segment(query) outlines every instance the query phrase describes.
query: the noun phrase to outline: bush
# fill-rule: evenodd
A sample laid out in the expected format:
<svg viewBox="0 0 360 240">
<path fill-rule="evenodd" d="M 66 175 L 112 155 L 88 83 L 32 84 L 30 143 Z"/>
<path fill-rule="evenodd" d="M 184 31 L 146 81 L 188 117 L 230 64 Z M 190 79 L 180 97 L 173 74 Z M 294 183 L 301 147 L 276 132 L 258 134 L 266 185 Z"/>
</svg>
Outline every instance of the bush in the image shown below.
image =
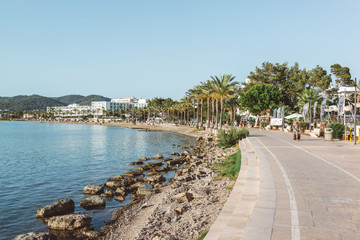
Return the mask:
<svg viewBox="0 0 360 240">
<path fill-rule="evenodd" d="M 305 129 L 309 128 L 309 122 L 300 122 L 298 123 L 300 128 Z"/>
<path fill-rule="evenodd" d="M 218 138 L 219 146 L 222 147 L 230 147 L 236 145 L 238 142 L 240 140 L 247 137 L 249 135 L 249 131 L 245 128 L 240 129 L 242 130 L 237 130 L 233 127 L 229 129 L 231 130 L 225 131 L 227 130 L 219 130 L 217 137 Z"/>
<path fill-rule="evenodd" d="M 335 138 L 341 139 L 343 135 L 345 132 L 345 126 L 339 123 L 331 123 L 327 126 L 331 128 L 332 128 L 333 132 L 332 134 L 334 139 Z"/>
</svg>

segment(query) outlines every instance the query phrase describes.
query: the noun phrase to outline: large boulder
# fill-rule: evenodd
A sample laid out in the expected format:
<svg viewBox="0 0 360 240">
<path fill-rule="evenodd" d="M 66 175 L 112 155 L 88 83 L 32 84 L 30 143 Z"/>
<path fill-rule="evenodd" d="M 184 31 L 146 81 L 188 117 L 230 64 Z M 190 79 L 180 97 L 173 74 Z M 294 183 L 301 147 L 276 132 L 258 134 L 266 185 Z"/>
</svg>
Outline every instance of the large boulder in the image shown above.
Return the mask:
<svg viewBox="0 0 360 240">
<path fill-rule="evenodd" d="M 160 151 L 159 153 L 153 156 L 153 158 L 158 159 L 162 159 L 163 157 L 162 153 Z"/>
<path fill-rule="evenodd" d="M 57 216 L 51 217 L 48 221 L 48 226 L 50 229 L 59 230 L 74 230 L 86 227 L 90 225 L 92 218 L 88 216 L 81 214 L 68 214 L 70 215 Z"/>
<path fill-rule="evenodd" d="M 74 201 L 70 199 L 60 199 L 58 200 L 52 204 L 46 206 L 42 208 L 37 210 L 36 215 L 36 217 L 41 218 L 46 218 L 59 215 L 63 215 L 69 213 L 73 213 L 75 208 L 74 203 Z"/>
<path fill-rule="evenodd" d="M 122 176 L 127 177 L 132 177 L 143 176 L 143 174 L 141 172 L 137 171 L 130 171 L 128 172 L 127 172 L 123 174 L 122 175 Z"/>
<path fill-rule="evenodd" d="M 143 165 L 144 164 L 143 161 L 138 161 L 134 162 L 131 162 L 130 165 Z"/>
<path fill-rule="evenodd" d="M 99 196 L 92 196 L 85 199 L 80 202 L 80 206 L 81 206 L 86 209 L 101 209 L 105 207 L 106 203 L 106 201 L 102 198 Z"/>
<path fill-rule="evenodd" d="M 153 184 L 163 182 L 167 179 L 161 175 L 152 175 L 154 176 L 149 176 L 144 179 L 147 182 L 151 184 Z"/>
<path fill-rule="evenodd" d="M 171 153 L 168 154 L 170 155 L 177 156 L 181 155 L 179 153 L 175 152 Z"/>
<path fill-rule="evenodd" d="M 121 175 L 116 175 L 118 176 L 115 176 L 111 178 L 107 179 L 107 181 L 124 181 L 125 179 L 126 178 Z"/>
<path fill-rule="evenodd" d="M 50 233 L 46 232 L 28 232 L 30 233 L 22 234 L 21 234 L 15 237 L 14 240 L 56 240 L 57 238 L 56 236 Z"/>
<path fill-rule="evenodd" d="M 146 188 L 146 184 L 141 182 L 138 182 L 134 184 L 129 187 L 130 191 L 133 191 L 141 187 L 145 186 Z"/>
<path fill-rule="evenodd" d="M 164 165 L 163 164 L 162 162 L 151 162 L 147 163 L 144 167 L 144 168 L 149 169 L 160 166 Z"/>
<path fill-rule="evenodd" d="M 86 194 L 93 194 L 98 195 L 103 193 L 104 191 L 104 186 L 100 185 L 91 184 L 87 185 L 83 190 L 83 193 Z"/>
<path fill-rule="evenodd" d="M 142 186 L 137 189 L 136 194 L 142 196 L 147 196 L 152 194 L 152 192 L 150 188 L 149 188 L 145 185 L 146 186 Z"/>
<path fill-rule="evenodd" d="M 122 187 L 126 185 L 126 181 L 109 181 L 106 183 L 106 187 L 111 188 L 115 188 Z"/>
<path fill-rule="evenodd" d="M 168 166 L 172 166 L 184 163 L 186 161 L 183 159 L 173 159 L 175 160 L 167 161 Z"/>
<path fill-rule="evenodd" d="M 125 196 L 126 194 L 126 193 L 125 189 L 117 188 L 115 192 L 115 195 L 120 196 Z"/>
</svg>

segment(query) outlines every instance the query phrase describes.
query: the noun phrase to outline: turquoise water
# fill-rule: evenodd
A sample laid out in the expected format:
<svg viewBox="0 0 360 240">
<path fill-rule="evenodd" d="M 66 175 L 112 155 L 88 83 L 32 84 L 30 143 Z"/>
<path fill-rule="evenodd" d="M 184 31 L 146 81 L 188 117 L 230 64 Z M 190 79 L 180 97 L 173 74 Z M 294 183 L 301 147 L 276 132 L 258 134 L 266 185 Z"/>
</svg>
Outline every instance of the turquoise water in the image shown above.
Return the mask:
<svg viewBox="0 0 360 240">
<path fill-rule="evenodd" d="M 123 204 L 113 200 L 107 201 L 107 206 L 105 210 L 98 210 L 94 213 L 86 211 L 79 206 L 79 202 L 86 197 L 82 194 L 82 190 L 88 183 L 103 184 L 107 178 L 135 169 L 128 164 L 143 156 L 150 157 L 161 151 L 167 158 L 166 153 L 182 150 L 178 148 L 171 148 L 172 144 L 185 146 L 193 144 L 194 140 L 180 135 L 166 132 L 147 132 L 111 126 L 39 123 L 7 122 L 0 122 L 0 235 L 0 239 L 11 239 L 18 234 L 34 231 L 46 231 L 48 227 L 35 218 L 35 213 L 37 209 L 51 203 L 60 198 L 72 198 L 75 202 L 75 211 L 89 213 L 93 218 L 93 226 L 97 229 L 110 219 L 113 211 L 118 207 L 129 202 L 129 196 Z"/>
</svg>

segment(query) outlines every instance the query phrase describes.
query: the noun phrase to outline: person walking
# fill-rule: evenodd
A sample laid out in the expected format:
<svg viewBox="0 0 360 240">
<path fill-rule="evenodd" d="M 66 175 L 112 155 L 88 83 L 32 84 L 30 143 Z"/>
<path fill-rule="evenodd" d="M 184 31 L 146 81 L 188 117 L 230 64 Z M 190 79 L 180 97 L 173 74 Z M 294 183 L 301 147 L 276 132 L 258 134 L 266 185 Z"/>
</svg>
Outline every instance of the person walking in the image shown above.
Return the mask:
<svg viewBox="0 0 360 240">
<path fill-rule="evenodd" d="M 293 123 L 293 140 L 300 140 L 300 136 L 299 125 L 297 119 L 295 119 L 295 121 Z"/>
</svg>

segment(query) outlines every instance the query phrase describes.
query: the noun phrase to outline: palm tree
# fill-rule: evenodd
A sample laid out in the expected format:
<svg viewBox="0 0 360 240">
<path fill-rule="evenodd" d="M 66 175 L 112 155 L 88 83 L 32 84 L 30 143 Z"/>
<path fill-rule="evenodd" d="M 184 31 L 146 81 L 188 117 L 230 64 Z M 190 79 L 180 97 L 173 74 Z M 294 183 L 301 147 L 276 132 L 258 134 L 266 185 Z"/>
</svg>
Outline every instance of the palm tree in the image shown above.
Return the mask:
<svg viewBox="0 0 360 240">
<path fill-rule="evenodd" d="M 203 123 L 203 101 L 206 96 L 204 89 L 202 85 L 197 85 L 196 87 L 195 85 L 195 89 L 197 100 L 198 105 L 197 114 L 197 128 L 201 128 Z M 200 104 L 200 120 L 198 119 L 199 107 L 199 102 Z"/>
<path fill-rule="evenodd" d="M 239 100 L 238 102 L 239 97 L 238 95 L 234 95 L 234 97 L 232 97 L 228 98 L 225 102 L 225 104 L 228 108 L 230 116 L 230 120 L 231 122 L 235 122 L 235 111 L 236 109 L 239 105 Z"/>
<path fill-rule="evenodd" d="M 209 130 L 210 126 L 210 100 L 214 91 L 212 90 L 214 90 L 212 86 L 212 82 L 209 80 L 205 81 L 207 82 L 201 82 L 202 86 L 203 97 L 207 99 L 207 127 Z"/>
<path fill-rule="evenodd" d="M 320 93 L 317 91 L 313 89 L 309 88 L 310 89 L 305 89 L 303 92 L 298 95 L 298 99 L 297 108 L 298 106 L 301 111 L 306 103 L 312 102 L 313 103 L 319 99 L 320 97 Z M 311 105 L 310 103 L 309 109 L 311 110 Z"/>
<path fill-rule="evenodd" d="M 235 77 L 229 74 L 220 75 L 218 76 L 211 77 L 214 82 L 216 95 L 217 95 L 217 103 L 220 98 L 220 129 L 222 128 L 223 108 L 224 103 L 224 99 L 225 99 L 230 96 L 233 96 L 236 91 L 238 87 L 239 82 L 235 81 L 233 81 Z"/>
</svg>

